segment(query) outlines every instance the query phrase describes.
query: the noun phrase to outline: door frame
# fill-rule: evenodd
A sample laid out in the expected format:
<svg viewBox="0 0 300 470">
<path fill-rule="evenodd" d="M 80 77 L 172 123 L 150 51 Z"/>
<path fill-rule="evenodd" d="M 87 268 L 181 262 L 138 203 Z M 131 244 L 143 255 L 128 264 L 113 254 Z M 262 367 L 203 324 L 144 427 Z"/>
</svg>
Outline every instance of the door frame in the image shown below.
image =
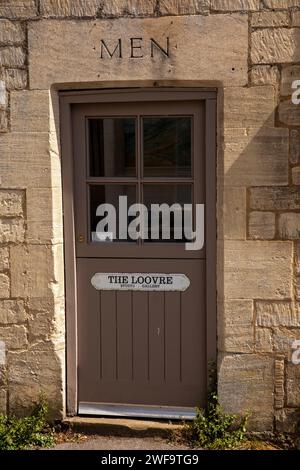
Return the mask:
<svg viewBox="0 0 300 470">
<path fill-rule="evenodd" d="M 80 103 L 102 103 L 140 101 L 168 101 L 205 100 L 206 104 L 205 127 L 205 171 L 206 215 L 205 223 L 206 249 L 206 345 L 207 383 L 209 374 L 210 363 L 215 363 L 217 355 L 217 326 L 216 253 L 217 230 L 216 211 L 216 189 L 216 169 L 217 95 L 216 89 L 186 88 L 162 88 L 129 88 L 74 91 L 63 91 L 59 93 L 60 109 L 60 129 L 63 197 L 64 249 L 65 271 L 66 349 L 66 405 L 67 415 L 76 415 L 78 407 L 78 376 L 77 372 L 78 362 L 77 327 L 77 293 L 75 238 L 74 196 L 74 187 L 72 127 L 72 105 Z"/>
</svg>

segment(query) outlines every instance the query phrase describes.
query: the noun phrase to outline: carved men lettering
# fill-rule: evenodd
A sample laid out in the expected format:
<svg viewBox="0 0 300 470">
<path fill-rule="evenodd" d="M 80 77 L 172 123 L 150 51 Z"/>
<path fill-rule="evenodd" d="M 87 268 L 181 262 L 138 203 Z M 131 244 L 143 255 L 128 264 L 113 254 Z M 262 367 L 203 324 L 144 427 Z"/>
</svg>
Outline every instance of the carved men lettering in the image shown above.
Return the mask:
<svg viewBox="0 0 300 470">
<path fill-rule="evenodd" d="M 120 38 L 116 40 L 101 39 L 100 44 L 100 59 L 121 59 L 125 58 L 136 59 L 142 59 L 148 57 L 153 58 L 157 57 L 168 58 L 170 57 L 170 42 L 169 37 L 166 38 L 164 43 L 155 39 L 151 38 L 147 40 L 141 37 L 133 37 L 126 40 Z"/>
</svg>

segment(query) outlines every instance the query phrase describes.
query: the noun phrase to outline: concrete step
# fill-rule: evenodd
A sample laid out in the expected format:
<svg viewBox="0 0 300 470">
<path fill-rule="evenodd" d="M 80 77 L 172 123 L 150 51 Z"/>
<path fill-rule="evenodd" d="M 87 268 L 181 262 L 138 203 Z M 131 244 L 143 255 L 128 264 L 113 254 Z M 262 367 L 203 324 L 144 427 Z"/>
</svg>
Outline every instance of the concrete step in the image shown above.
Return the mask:
<svg viewBox="0 0 300 470">
<path fill-rule="evenodd" d="M 170 438 L 179 433 L 183 427 L 183 423 L 162 421 L 153 421 L 141 419 L 130 419 L 90 417 L 68 417 L 63 420 L 63 425 L 77 432 L 96 435 L 120 437 L 155 437 Z"/>
</svg>

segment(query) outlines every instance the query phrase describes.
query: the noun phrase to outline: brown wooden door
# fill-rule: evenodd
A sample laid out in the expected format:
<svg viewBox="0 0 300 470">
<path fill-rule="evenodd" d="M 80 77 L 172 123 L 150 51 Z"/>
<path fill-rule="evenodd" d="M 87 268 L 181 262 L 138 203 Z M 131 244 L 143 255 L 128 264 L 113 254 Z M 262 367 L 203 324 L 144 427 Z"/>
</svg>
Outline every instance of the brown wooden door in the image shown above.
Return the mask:
<svg viewBox="0 0 300 470">
<path fill-rule="evenodd" d="M 140 202 L 149 207 L 151 203 L 206 204 L 205 174 L 207 118 L 206 100 L 180 100 L 164 101 L 143 99 L 142 93 L 137 101 L 75 104 L 72 108 L 76 253 L 78 318 L 78 390 L 79 414 L 110 414 L 148 416 L 188 416 L 193 407 L 203 405 L 206 399 L 207 383 L 206 290 L 206 245 L 200 251 L 186 251 L 184 240 L 141 240 L 121 239 L 101 241 L 95 237 L 97 224 L 101 218 L 95 214 L 99 204 L 109 203 L 117 207 L 119 195 L 127 196 L 129 204 Z M 97 290 L 90 282 L 96 273 L 162 273 L 183 274 L 191 281 L 186 291 Z M 169 233 L 174 234 L 174 220 Z"/>
</svg>

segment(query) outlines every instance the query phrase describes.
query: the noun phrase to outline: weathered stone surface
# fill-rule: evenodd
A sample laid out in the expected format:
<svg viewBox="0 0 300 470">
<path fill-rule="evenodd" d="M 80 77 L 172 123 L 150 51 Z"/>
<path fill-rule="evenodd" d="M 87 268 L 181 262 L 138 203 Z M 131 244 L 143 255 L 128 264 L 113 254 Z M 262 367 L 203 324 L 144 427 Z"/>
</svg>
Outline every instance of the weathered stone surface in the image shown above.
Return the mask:
<svg viewBox="0 0 300 470">
<path fill-rule="evenodd" d="M 282 102 L 280 103 L 278 108 L 279 120 L 284 124 L 290 126 L 300 126 L 300 106 L 293 104 L 289 99 L 288 101 Z"/>
<path fill-rule="evenodd" d="M 18 349 L 22 349 L 26 347 L 28 342 L 27 339 L 26 328 L 22 325 L 13 325 L 6 327 L 1 327 L 0 332 L 0 339 L 5 342 L 7 350 Z"/>
<path fill-rule="evenodd" d="M 9 20 L 4 19 L 0 19 L 0 43 L 7 45 L 22 43 L 25 39 L 25 33 L 20 23 L 13 22 Z"/>
<path fill-rule="evenodd" d="M 159 5 L 159 10 L 160 14 L 165 15 L 179 15 L 192 14 L 190 15 L 197 14 L 209 14 L 210 0 L 160 0 Z"/>
<path fill-rule="evenodd" d="M 0 298 L 9 298 L 10 294 L 10 286 L 9 277 L 5 274 L 0 273 Z"/>
<path fill-rule="evenodd" d="M 224 198 L 224 202 L 222 206 L 223 216 L 223 228 L 224 238 L 229 239 L 246 239 L 246 190 L 243 188 L 229 188 L 225 190 Z M 221 214 L 220 217 L 221 220 Z"/>
<path fill-rule="evenodd" d="M 259 87 L 252 87 L 248 88 L 238 87 L 226 87 L 224 90 L 224 128 L 245 128 L 252 127 L 259 128 L 263 126 L 273 127 L 274 125 L 276 104 L 275 101 L 275 92 L 273 86 L 263 86 Z"/>
<path fill-rule="evenodd" d="M 270 212 L 251 212 L 249 220 L 249 235 L 251 239 L 264 240 L 270 239 L 274 239 L 275 235 L 275 214 Z"/>
<path fill-rule="evenodd" d="M 224 272 L 225 285 L 224 287 L 225 299 L 281 299 L 291 298 L 292 293 L 291 289 L 292 269 L 292 242 L 286 242 L 240 241 L 226 241 L 224 244 Z"/>
<path fill-rule="evenodd" d="M 300 213 L 287 213 L 283 214 L 279 214 L 279 222 L 278 226 L 279 234 L 280 238 L 285 239 L 300 239 Z"/>
<path fill-rule="evenodd" d="M 287 381 L 286 385 L 287 389 L 287 405 L 293 407 L 300 407 L 300 369 L 299 365 L 288 364 L 287 367 Z"/>
<path fill-rule="evenodd" d="M 277 28 L 272 29 L 268 29 L 255 30 L 250 37 L 252 42 L 251 57 L 253 64 L 266 64 L 281 63 L 298 62 L 300 59 L 300 51 L 299 47 L 300 37 L 300 30 L 297 28 Z"/>
<path fill-rule="evenodd" d="M 101 7 L 101 16 L 111 17 L 132 16 L 147 16 L 153 15 L 156 9 L 157 2 L 154 0 L 103 0 Z"/>
<path fill-rule="evenodd" d="M 5 17 L 15 19 L 25 19 L 37 16 L 37 6 L 35 0 L 2 0 L 0 4 L 0 17 Z"/>
<path fill-rule="evenodd" d="M 256 322 L 258 326 L 263 327 L 277 327 L 281 326 L 290 327 L 300 327 L 300 303 L 284 302 L 267 301 L 265 302 L 260 301 L 256 303 Z"/>
<path fill-rule="evenodd" d="M 226 301 L 222 306 L 220 305 L 219 310 L 221 313 L 218 325 L 219 350 L 225 352 L 235 352 L 233 353 L 244 352 L 248 353 L 254 350 L 254 331 L 253 308 L 253 302 L 246 300 L 243 301 L 239 300 Z"/>
<path fill-rule="evenodd" d="M 109 20 L 99 20 L 79 22 L 74 21 L 62 22 L 58 20 L 45 20 L 31 23 L 29 27 L 29 74 L 32 89 L 49 89 L 52 83 L 76 83 L 97 82 L 107 80 L 111 81 L 130 80 L 156 80 L 165 79 L 218 81 L 231 86 L 247 84 L 247 54 L 248 32 L 247 18 L 239 13 L 234 15 L 189 16 L 137 19 L 120 19 L 114 23 Z M 105 51 L 101 60 L 101 38 L 106 41 L 108 47 L 114 49 L 120 38 L 122 42 L 122 60 L 115 56 L 111 58 Z M 144 56 L 138 59 L 131 58 L 130 38 L 142 37 L 142 48 L 139 54 Z M 151 58 L 150 38 L 154 38 L 162 47 L 167 48 L 167 37 L 170 37 L 169 58 L 156 48 Z M 194 50 L 200 51 L 195 61 Z M 190 37 L 193 37 L 193 48 L 190 47 Z"/>
<path fill-rule="evenodd" d="M 277 87 L 279 84 L 280 78 L 280 74 L 277 66 L 265 65 L 258 65 L 251 68 L 250 79 L 252 84 L 257 85 L 272 85 Z"/>
<path fill-rule="evenodd" d="M 25 233 L 25 229 L 24 220 L 21 218 L 4 218 L 0 220 L 0 243 L 21 243 L 24 241 Z"/>
<path fill-rule="evenodd" d="M 282 9 L 294 7 L 299 7 L 299 0 L 264 0 L 264 4 L 266 8 L 275 9 Z"/>
<path fill-rule="evenodd" d="M 211 6 L 212 10 L 219 11 L 245 11 L 258 10 L 260 5 L 259 4 L 259 0 L 211 0 Z"/>
<path fill-rule="evenodd" d="M 64 362 L 62 353 L 54 350 L 50 343 L 40 343 L 26 351 L 20 352 L 10 352 L 8 355 L 8 362 L 10 371 L 9 380 L 9 406 L 10 412 L 19 415 L 25 415 L 39 402 L 41 391 L 45 394 L 52 413 L 52 417 L 61 418 L 61 414 L 63 410 L 63 382 L 62 384 Z"/>
<path fill-rule="evenodd" d="M 300 209 L 300 194 L 298 188 L 288 187 L 283 187 L 273 188 L 264 187 L 260 188 L 251 188 L 250 193 L 250 205 L 251 209 L 256 210 L 264 210 L 268 211 L 279 210 L 295 210 Z"/>
<path fill-rule="evenodd" d="M 91 17 L 96 16 L 97 12 L 98 12 L 103 1 L 99 0 L 88 0 L 90 1 L 82 0 L 41 0 L 40 4 L 41 14 L 46 17 Z"/>
<path fill-rule="evenodd" d="M 275 360 L 275 407 L 276 409 L 280 409 L 284 407 L 285 389 L 284 390 L 285 380 L 285 367 L 284 358 L 278 358 L 276 359 Z"/>
<path fill-rule="evenodd" d="M 6 415 L 7 409 L 7 394 L 6 390 L 1 388 L 0 391 L 0 414 L 2 414 Z"/>
<path fill-rule="evenodd" d="M 63 238 L 62 204 L 62 196 L 60 188 L 45 188 L 31 188 L 27 190 L 27 239 L 29 243 L 37 244 L 42 243 L 63 243 Z"/>
<path fill-rule="evenodd" d="M 49 92 L 47 91 L 16 91 L 11 93 L 11 130 L 17 132 L 49 132 L 49 127 L 50 113 Z"/>
<path fill-rule="evenodd" d="M 294 167 L 292 170 L 292 181 L 294 185 L 300 185 L 300 167 Z"/>
<path fill-rule="evenodd" d="M 26 319 L 26 312 L 24 306 L 24 301 L 20 300 L 0 300 L 0 324 L 4 324 L 23 323 Z"/>
<path fill-rule="evenodd" d="M 290 17 L 288 12 L 284 11 L 280 12 L 270 11 L 266 11 L 262 12 L 257 12 L 253 13 L 252 17 L 251 22 L 252 27 L 271 27 L 290 26 Z"/>
<path fill-rule="evenodd" d="M 289 134 L 288 129 L 272 128 L 262 128 L 260 129 L 225 129 L 225 135 L 224 158 L 225 184 L 229 186 L 262 186 L 283 185 L 288 183 L 288 170 Z"/>
<path fill-rule="evenodd" d="M 300 138 L 299 131 L 295 129 L 294 129 L 290 131 L 290 162 L 293 164 L 297 164 L 299 160 L 300 152 Z"/>
<path fill-rule="evenodd" d="M 282 409 L 280 410 L 276 410 L 275 415 L 276 427 L 276 431 L 282 433 L 289 433 L 294 434 L 297 430 L 298 432 L 298 425 L 300 417 L 300 411 L 297 409 Z"/>
<path fill-rule="evenodd" d="M 0 137 L 0 171 L 3 187 L 41 187 L 45 188 L 50 187 L 61 187 L 61 174 L 60 165 L 54 166 L 53 158 L 49 154 L 49 134 L 45 132 L 41 133 L 20 133 L 10 132 Z M 22 167 L 24 171 L 20 171 Z"/>
<path fill-rule="evenodd" d="M 0 248 L 0 271 L 4 271 L 8 269 L 9 267 L 9 252 L 7 247 L 4 247 Z"/>
<path fill-rule="evenodd" d="M 24 65 L 25 61 L 25 53 L 23 48 L 21 47 L 8 46 L 1 49 L 0 50 L 0 66 L 11 67 L 21 67 Z"/>
<path fill-rule="evenodd" d="M 5 216 L 10 217 L 19 216 L 23 214 L 24 195 L 24 191 L 18 190 L 8 190 L 0 189 L 0 217 Z"/>
<path fill-rule="evenodd" d="M 259 430 L 272 430 L 273 422 L 274 382 L 274 359 L 267 356 L 252 354 L 246 354 L 240 355 L 222 355 L 219 360 L 219 376 L 218 391 L 221 402 L 225 406 L 226 411 L 236 413 L 245 413 L 251 409 L 250 427 Z"/>
<path fill-rule="evenodd" d="M 284 96 L 291 96 L 294 90 L 292 87 L 293 82 L 300 79 L 300 65 L 290 65 L 283 67 L 282 71 L 281 84 L 281 95 Z"/>
<path fill-rule="evenodd" d="M 298 241 L 297 243 L 296 241 L 296 245 L 295 262 L 295 266 L 296 274 L 300 275 L 300 241 Z"/>
<path fill-rule="evenodd" d="M 8 119 L 7 112 L 4 110 L 0 110 L 0 132 L 7 132 L 8 130 Z"/>
<path fill-rule="evenodd" d="M 299 328 L 276 328 L 273 333 L 274 349 L 277 353 L 286 354 L 288 361 L 291 361 L 293 352 L 292 346 L 295 340 L 299 340 Z"/>
<path fill-rule="evenodd" d="M 272 331 L 268 329 L 256 329 L 255 334 L 255 351 L 258 352 L 271 352 L 273 351 L 273 347 L 272 342 L 273 342 L 272 335 Z"/>
<path fill-rule="evenodd" d="M 25 89 L 27 86 L 27 71 L 22 69 L 11 69 L 7 68 L 9 69 L 4 69 L 3 74 L 3 78 L 5 82 L 8 91 L 13 90 L 18 90 Z"/>
<path fill-rule="evenodd" d="M 293 11 L 292 14 L 292 26 L 297 27 L 299 27 L 300 25 L 300 11 Z"/>
<path fill-rule="evenodd" d="M 55 283 L 56 280 L 53 271 L 53 254 L 51 246 L 27 245 L 29 246 L 15 246 L 11 248 L 11 292 L 13 297 L 46 297 L 51 296 L 52 292 L 51 287 L 51 283 Z"/>
</svg>

